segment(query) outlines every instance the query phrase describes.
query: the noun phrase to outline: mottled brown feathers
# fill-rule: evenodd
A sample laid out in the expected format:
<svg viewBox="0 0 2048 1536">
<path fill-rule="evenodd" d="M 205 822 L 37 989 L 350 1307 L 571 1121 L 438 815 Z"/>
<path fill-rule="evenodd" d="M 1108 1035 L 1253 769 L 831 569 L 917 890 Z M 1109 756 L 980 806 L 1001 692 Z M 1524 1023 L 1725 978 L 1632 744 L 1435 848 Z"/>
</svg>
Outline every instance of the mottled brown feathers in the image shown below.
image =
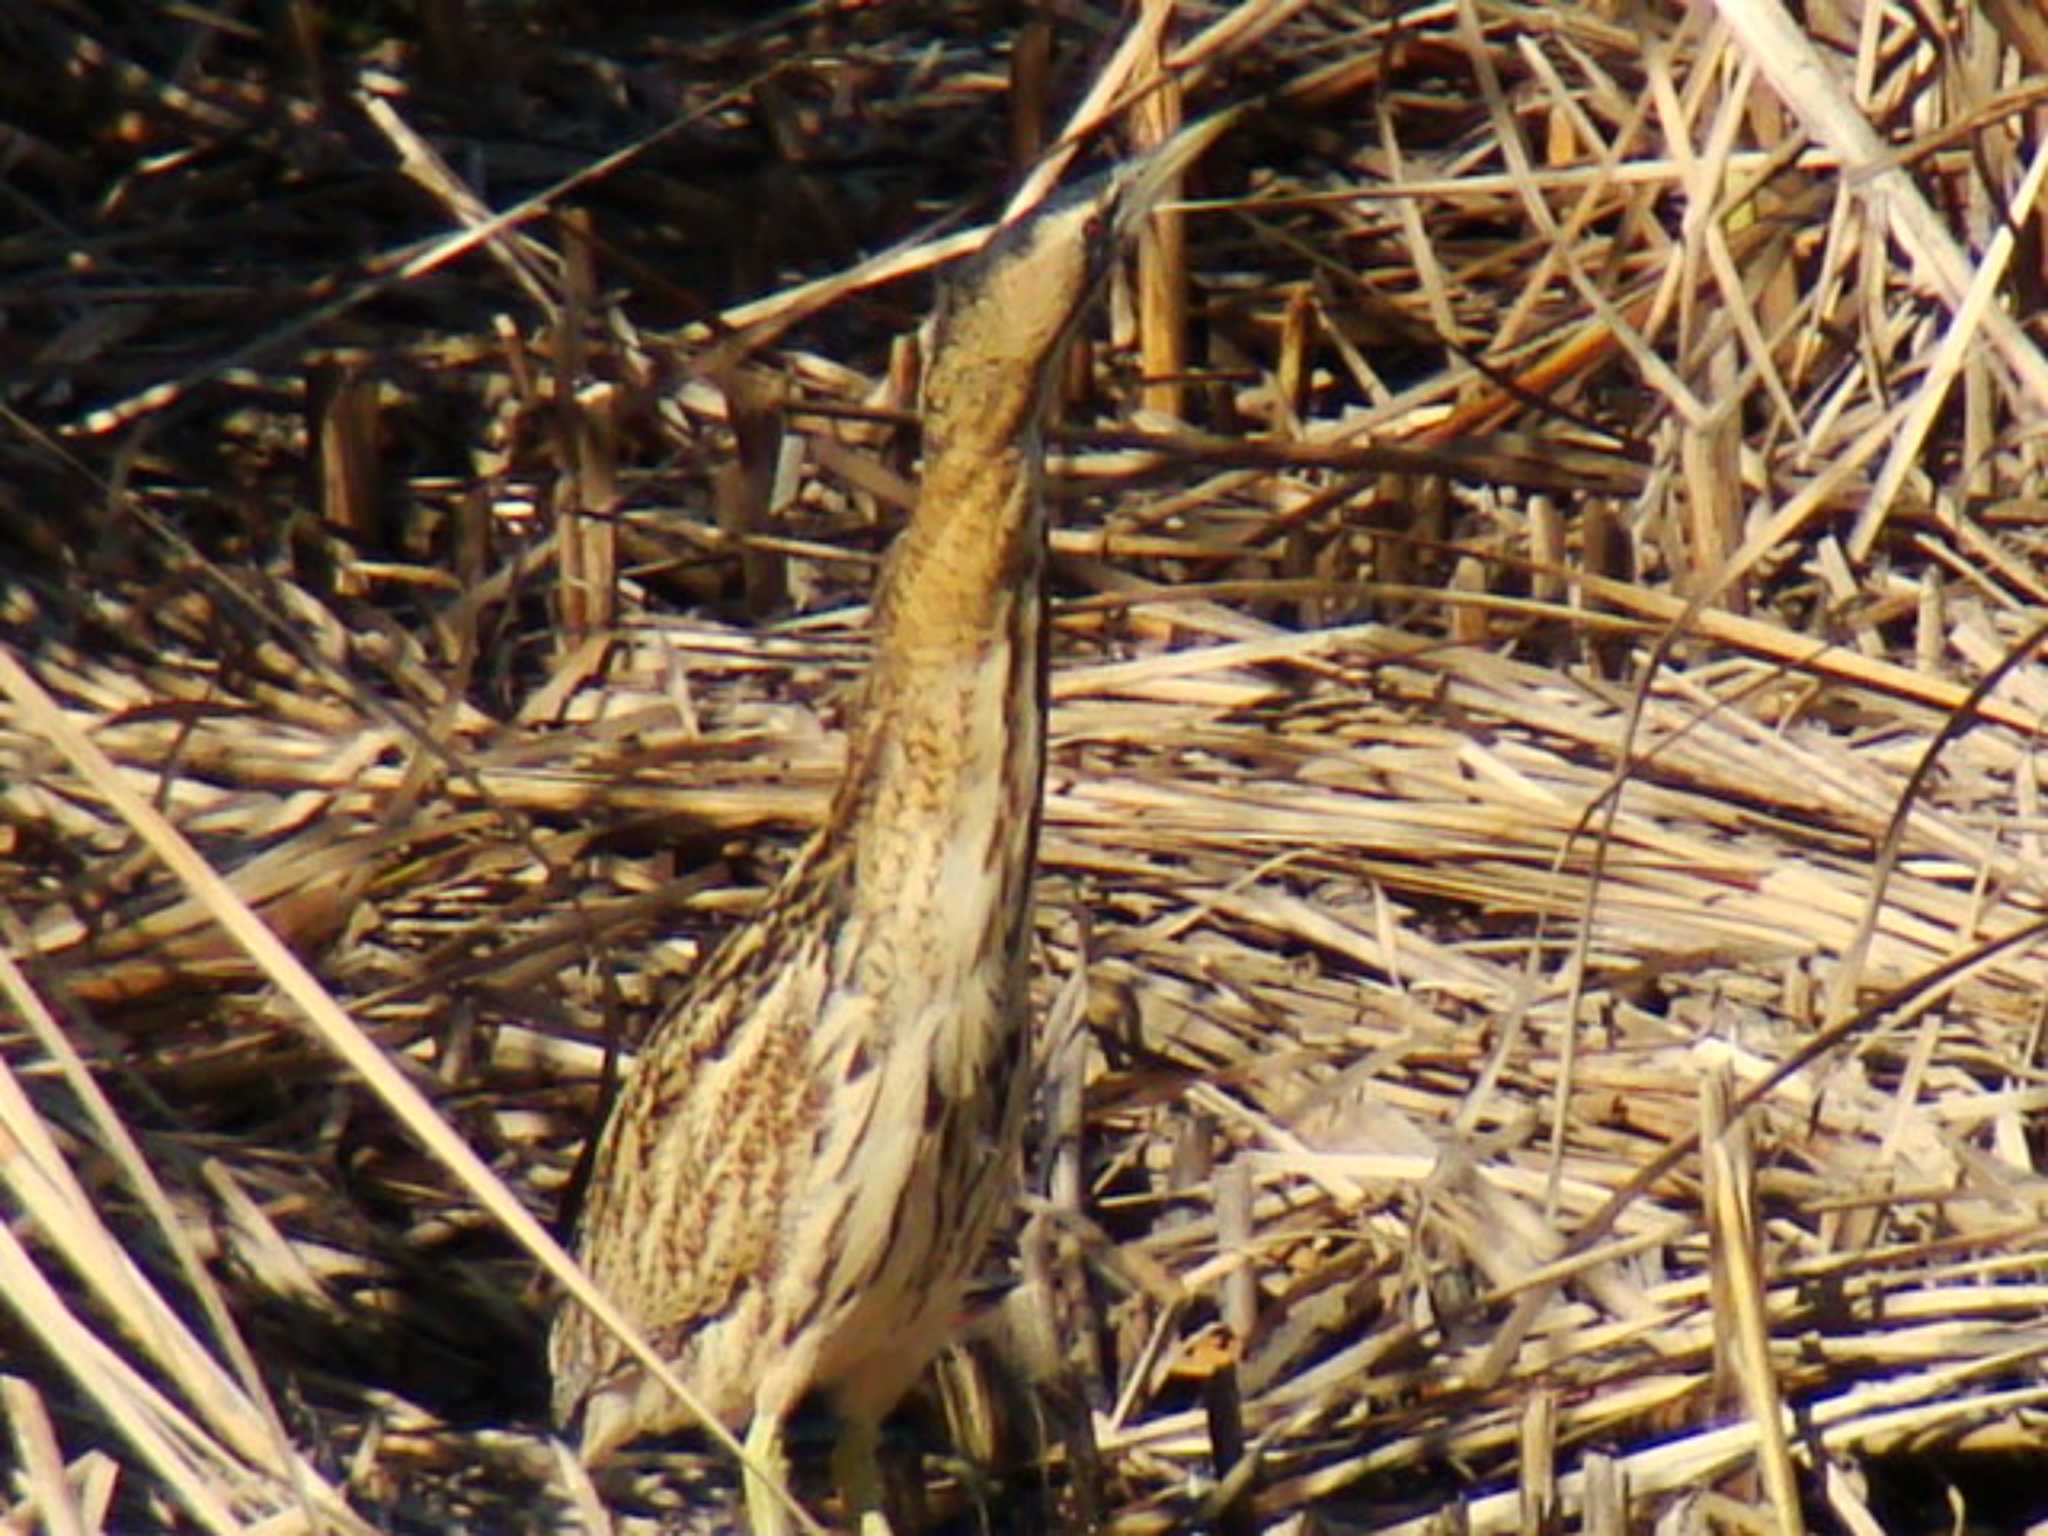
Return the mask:
<svg viewBox="0 0 2048 1536">
<path fill-rule="evenodd" d="M 849 1499 L 871 1508 L 878 1494 L 868 1457 L 875 1425 L 910 1387 L 943 1341 L 1013 1183 L 1026 1103 L 1028 943 L 1044 747 L 1042 423 L 1047 388 L 1109 257 L 1156 185 L 1146 162 L 999 233 L 943 306 L 925 396 L 926 463 L 916 511 L 891 558 L 875 604 L 875 655 L 853 726 L 846 776 L 825 823 L 753 922 L 730 937 L 652 1035 L 602 1131 L 577 1251 L 601 1287 L 646 1329 L 712 1411 L 736 1427 L 753 1419 L 749 1450 L 779 1466 L 779 1425 L 808 1390 L 830 1395 L 851 1438 Z M 592 1460 L 636 1435 L 684 1425 L 683 1406 L 649 1384 L 587 1312 L 571 1306 L 557 1315 L 550 1342 L 555 1412 Z M 757 1533 L 783 1529 L 779 1505 L 750 1480 L 747 1512 Z"/>
</svg>

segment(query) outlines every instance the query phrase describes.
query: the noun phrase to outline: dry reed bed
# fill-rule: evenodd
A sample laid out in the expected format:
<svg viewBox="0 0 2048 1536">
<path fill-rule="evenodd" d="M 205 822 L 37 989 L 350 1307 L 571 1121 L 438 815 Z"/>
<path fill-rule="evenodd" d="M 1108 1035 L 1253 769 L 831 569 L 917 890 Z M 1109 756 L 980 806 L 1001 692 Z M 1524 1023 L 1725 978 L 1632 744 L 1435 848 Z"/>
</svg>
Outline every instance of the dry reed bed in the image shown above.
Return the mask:
<svg viewBox="0 0 2048 1536">
<path fill-rule="evenodd" d="M 1907 18 L 1832 11 L 1788 39 L 1773 5 L 1647 9 L 1634 28 L 1561 7 L 1189 7 L 1164 54 L 1188 113 L 1255 98 L 1175 256 L 1148 257 L 1115 328 L 1148 361 L 1139 430 L 1069 434 L 1056 548 L 1061 608 L 1042 908 L 1045 1097 L 1031 1188 L 1001 1262 L 1015 1283 L 942 1372 L 953 1441 L 1064 1518 L 1145 1530 L 1541 1528 L 1913 1529 L 1881 1458 L 1931 1453 L 1981 1519 L 2019 1521 L 2026 1496 L 1975 1470 L 2042 1443 L 2044 899 L 2039 455 L 2047 370 L 2020 319 L 2039 288 L 2042 38 L 2016 7 L 1990 1 Z M 140 65 L 166 34 L 96 36 L 74 69 L 127 102 L 136 148 L 211 147 L 135 165 L 80 254 L 64 225 L 0 242 L 33 361 L 9 401 L 18 578 L 0 589 L 0 1120 L 8 1521 L 246 1531 L 713 1525 L 732 1480 L 717 1458 L 643 1454 L 594 1487 L 538 1428 L 537 1271 L 612 1029 L 631 1040 L 822 811 L 862 650 L 858 602 L 911 470 L 901 332 L 949 235 L 853 261 L 913 229 L 905 196 L 873 209 L 804 183 L 847 250 L 713 326 L 659 336 L 621 287 L 690 310 L 660 262 L 666 184 L 709 198 L 588 40 L 529 36 L 591 121 L 648 134 L 591 216 L 481 230 L 488 258 L 404 243 L 478 218 L 461 175 L 526 162 L 434 89 L 437 54 L 281 37 L 281 83 L 190 17 L 178 77 Z M 669 90 L 690 153 L 732 152 L 736 123 L 906 153 L 926 204 L 959 195 L 947 154 L 1001 155 L 1004 110 L 1113 106 L 1157 61 L 1109 28 L 996 50 L 941 9 L 809 11 L 631 58 L 627 78 Z M 224 189 L 248 197 L 247 237 L 275 266 L 237 323 L 198 229 Z M 22 140 L 36 191 L 77 220 L 108 143 Z M 330 282 L 318 211 L 364 221 L 379 251 Z M 425 205 L 308 172 L 400 159 Z M 1004 1506 L 934 1463 L 934 1506 L 974 1523 Z M 364 62 L 418 87 L 357 111 L 334 82 Z M 1172 316 L 1191 303 L 1211 356 L 1172 386 Z M 730 264 L 780 274 L 801 247 L 748 228 Z M 85 37 L 52 10 L 16 20 L 23 58 Z M 1074 426 L 1136 392 L 1106 348 Z M 296 163 L 299 201 L 257 195 Z"/>
</svg>

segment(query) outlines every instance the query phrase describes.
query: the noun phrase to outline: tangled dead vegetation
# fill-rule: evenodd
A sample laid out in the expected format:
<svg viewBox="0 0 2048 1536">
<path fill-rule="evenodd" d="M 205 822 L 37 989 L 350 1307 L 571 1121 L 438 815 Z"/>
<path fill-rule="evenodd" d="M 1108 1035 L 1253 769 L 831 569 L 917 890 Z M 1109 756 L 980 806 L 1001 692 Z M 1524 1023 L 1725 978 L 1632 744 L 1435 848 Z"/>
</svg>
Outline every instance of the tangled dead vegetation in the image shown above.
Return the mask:
<svg viewBox="0 0 2048 1536">
<path fill-rule="evenodd" d="M 1057 491 L 1055 711 L 1040 908 L 1043 1095 L 1030 1186 L 962 1339 L 893 1449 L 905 1498 L 951 1529 L 1490 1531 L 2023 1529 L 2048 1517 L 2043 1032 L 2048 985 L 2042 301 L 2048 33 L 2014 0 L 1901 7 L 1678 6 L 1250 4 L 1107 10 L 817 4 L 689 21 L 424 5 L 413 37 L 323 10 L 14 7 L 0 22 L 9 177 L 0 480 L 0 1379 L 8 1530 L 717 1529 L 735 1479 L 707 1447 L 644 1447 L 594 1486 L 544 1430 L 542 1252 L 596 1107 L 606 1040 L 630 1044 L 822 811 L 863 646 L 861 602 L 915 474 L 913 334 L 936 268 L 1070 125 L 1086 158 L 1228 103 L 1249 109 L 1132 273 L 1070 392 Z"/>
</svg>

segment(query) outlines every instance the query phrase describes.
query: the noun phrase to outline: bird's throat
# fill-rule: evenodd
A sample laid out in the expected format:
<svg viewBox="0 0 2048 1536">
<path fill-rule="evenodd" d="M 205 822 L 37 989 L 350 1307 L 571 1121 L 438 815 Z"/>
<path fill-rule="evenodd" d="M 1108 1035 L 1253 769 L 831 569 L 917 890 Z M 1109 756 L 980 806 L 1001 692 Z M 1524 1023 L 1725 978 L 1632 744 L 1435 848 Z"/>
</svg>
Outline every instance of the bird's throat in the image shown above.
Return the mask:
<svg viewBox="0 0 2048 1536">
<path fill-rule="evenodd" d="M 929 470 L 917 514 L 894 553 L 876 604 L 876 653 L 852 733 L 838 824 L 852 839 L 853 903 L 870 916 L 900 923 L 911 912 L 930 912 L 946 953 L 918 958 L 943 970 L 1021 966 L 1043 779 L 1045 672 L 1043 573 L 1044 534 L 1034 455 L 1028 465 L 988 466 L 1006 494 L 975 499 L 972 474 Z"/>
</svg>

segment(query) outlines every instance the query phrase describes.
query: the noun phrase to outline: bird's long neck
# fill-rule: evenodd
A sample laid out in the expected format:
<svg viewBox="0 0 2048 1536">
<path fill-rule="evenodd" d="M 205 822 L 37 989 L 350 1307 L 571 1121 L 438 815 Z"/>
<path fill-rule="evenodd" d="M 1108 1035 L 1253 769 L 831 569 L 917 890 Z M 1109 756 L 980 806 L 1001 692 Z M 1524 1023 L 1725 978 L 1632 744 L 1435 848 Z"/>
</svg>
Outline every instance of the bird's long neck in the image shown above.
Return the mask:
<svg viewBox="0 0 2048 1536">
<path fill-rule="evenodd" d="M 1043 575 L 1045 532 L 1034 390 L 1022 392 L 927 436 L 927 461 L 917 508 L 890 557 L 875 602 L 875 657 L 852 731 L 847 777 L 832 821 L 849 841 L 853 910 L 894 924 L 921 912 L 933 919 L 921 931 L 941 937 L 933 954 L 899 957 L 936 978 L 973 971 L 993 960 L 1020 985 L 1043 777 L 1045 674 Z"/>
</svg>

